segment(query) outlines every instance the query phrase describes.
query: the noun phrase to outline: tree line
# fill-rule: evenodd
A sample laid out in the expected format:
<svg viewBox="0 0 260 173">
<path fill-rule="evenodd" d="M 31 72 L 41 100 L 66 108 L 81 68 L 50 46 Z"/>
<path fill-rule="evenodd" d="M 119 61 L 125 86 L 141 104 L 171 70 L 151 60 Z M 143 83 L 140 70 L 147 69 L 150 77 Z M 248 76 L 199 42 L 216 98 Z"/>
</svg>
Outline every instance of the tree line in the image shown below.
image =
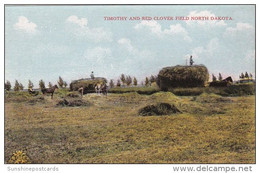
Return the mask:
<svg viewBox="0 0 260 173">
<path fill-rule="evenodd" d="M 62 79 L 63 78 L 59 76 L 59 78 L 57 82 L 60 88 L 66 88 L 68 85 L 68 83 Z M 19 80 L 15 80 L 15 83 L 13 89 L 15 91 L 20 91 L 24 89 L 24 86 L 20 83 L 17 81 Z M 5 90 L 10 91 L 12 88 L 10 81 L 7 80 L 7 81 L 4 86 Z M 41 90 L 46 88 L 45 83 L 42 79 L 39 82 L 39 87 Z M 33 83 L 31 80 L 28 80 L 28 89 L 32 89 L 34 88 L 34 84 Z M 53 85 L 50 81 L 48 84 L 49 89 L 50 88 L 54 87 L 53 86 Z"/>
<path fill-rule="evenodd" d="M 132 86 L 136 86 L 138 85 L 138 81 L 137 81 L 136 77 L 132 77 L 129 75 L 121 74 L 121 76 L 116 80 L 116 84 L 112 78 L 109 83 L 110 88 L 114 88 L 115 86 L 117 87 Z M 146 77 L 143 83 L 143 81 L 139 84 L 142 86 L 149 86 L 154 82 L 156 82 L 157 77 L 153 75 L 149 76 L 151 77 Z"/>
<path fill-rule="evenodd" d="M 239 78 L 240 80 L 247 79 L 252 79 L 253 77 L 254 76 L 250 73 L 249 75 L 246 71 L 244 75 L 243 71 L 240 76 L 239 74 Z"/>
<path fill-rule="evenodd" d="M 212 75 L 212 80 L 213 82 L 217 81 L 217 77 L 213 74 Z M 221 73 L 219 73 L 218 80 L 218 81 L 222 81 L 223 79 Z"/>
<path fill-rule="evenodd" d="M 136 77 L 132 77 L 129 75 L 121 74 L 121 75 L 117 81 L 116 80 L 116 84 L 112 78 L 109 83 L 110 88 L 118 87 L 131 86 L 136 86 L 138 85 L 138 81 Z M 151 75 L 150 77 L 146 77 L 140 84 L 142 86 L 151 86 L 151 84 L 157 80 L 157 76 Z M 69 85 L 68 84 L 67 82 L 63 80 L 61 76 L 59 76 L 57 83 L 60 88 L 65 88 Z M 20 91 L 24 89 L 24 88 L 23 84 L 18 82 L 18 80 L 15 80 L 15 83 L 13 89 L 15 91 Z M 10 81 L 7 80 L 4 87 L 5 87 L 5 90 L 10 91 L 12 88 Z M 41 90 L 46 88 L 46 86 L 45 82 L 41 79 L 39 82 L 39 87 Z M 34 87 L 34 85 L 32 81 L 30 80 L 28 80 L 28 89 L 33 89 Z M 48 84 L 48 88 L 54 87 L 53 86 L 53 85 L 50 81 Z"/>
<path fill-rule="evenodd" d="M 239 78 L 240 80 L 247 79 L 252 79 L 253 77 L 254 76 L 250 73 L 249 75 L 248 72 L 245 72 L 245 74 L 243 73 L 242 72 L 240 76 L 239 74 Z M 212 80 L 213 82 L 217 81 L 217 77 L 213 74 L 212 75 Z M 218 81 L 222 81 L 223 79 L 221 73 L 219 73 L 218 80 Z"/>
</svg>

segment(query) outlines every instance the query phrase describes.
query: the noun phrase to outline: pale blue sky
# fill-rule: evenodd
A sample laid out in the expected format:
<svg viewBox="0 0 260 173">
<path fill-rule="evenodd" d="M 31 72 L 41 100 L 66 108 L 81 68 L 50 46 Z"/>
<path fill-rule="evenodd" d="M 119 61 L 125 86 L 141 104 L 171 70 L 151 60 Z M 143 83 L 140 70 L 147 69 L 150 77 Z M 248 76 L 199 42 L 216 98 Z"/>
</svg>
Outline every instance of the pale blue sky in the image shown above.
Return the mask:
<svg viewBox="0 0 260 173">
<path fill-rule="evenodd" d="M 139 81 L 152 74 L 157 75 L 160 69 L 166 66 L 185 65 L 187 56 L 193 55 L 195 64 L 205 64 L 210 72 L 216 75 L 220 72 L 224 78 L 231 75 L 234 79 L 238 79 L 239 74 L 246 71 L 255 75 L 255 7 L 251 5 L 199 5 L 127 6 L 104 6 L 5 6 L 5 78 L 13 84 L 16 79 L 27 87 L 29 78 L 37 88 L 39 80 L 43 79 L 46 83 L 50 82 L 55 83 L 60 75 L 69 83 L 73 80 L 89 76 L 92 70 L 96 76 L 101 76 L 110 79 L 117 79 L 121 73 L 137 77 Z M 232 17 L 233 21 L 208 21 L 204 22 L 190 21 L 128 21 L 104 21 L 104 16 L 179 16 L 227 16 Z"/>
</svg>

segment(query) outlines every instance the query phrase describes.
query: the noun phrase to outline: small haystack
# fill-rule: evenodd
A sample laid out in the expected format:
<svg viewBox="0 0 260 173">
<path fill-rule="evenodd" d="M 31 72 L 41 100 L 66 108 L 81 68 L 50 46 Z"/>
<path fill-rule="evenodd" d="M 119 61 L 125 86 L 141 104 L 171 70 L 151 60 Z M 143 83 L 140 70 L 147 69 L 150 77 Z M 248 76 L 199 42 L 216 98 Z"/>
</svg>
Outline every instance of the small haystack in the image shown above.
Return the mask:
<svg viewBox="0 0 260 173">
<path fill-rule="evenodd" d="M 168 103 L 159 103 L 155 105 L 151 104 L 153 105 L 148 105 L 140 109 L 138 113 L 139 113 L 139 115 L 143 116 L 160 115 L 168 115 L 172 114 L 181 113 L 181 111 L 172 104 L 172 105 Z"/>
<path fill-rule="evenodd" d="M 60 100 L 56 105 L 57 106 L 63 106 L 67 107 L 65 106 L 72 107 L 86 106 L 90 106 L 91 104 L 89 102 L 81 100 L 82 99 L 70 99 L 72 100 L 66 99 L 62 99 L 64 100 Z"/>
</svg>

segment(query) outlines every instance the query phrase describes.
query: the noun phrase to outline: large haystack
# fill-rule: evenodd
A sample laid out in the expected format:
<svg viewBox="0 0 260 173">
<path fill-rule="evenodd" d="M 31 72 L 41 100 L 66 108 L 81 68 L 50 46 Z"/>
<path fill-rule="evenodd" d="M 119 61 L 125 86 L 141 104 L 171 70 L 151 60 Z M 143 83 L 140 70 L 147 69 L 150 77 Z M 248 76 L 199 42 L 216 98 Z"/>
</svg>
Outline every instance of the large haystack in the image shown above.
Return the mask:
<svg viewBox="0 0 260 173">
<path fill-rule="evenodd" d="M 82 87 L 84 88 L 84 94 L 88 93 L 95 92 L 95 88 L 96 84 L 103 84 L 107 83 L 107 82 L 106 78 L 100 77 L 95 77 L 95 79 L 87 78 L 76 80 L 72 81 L 70 85 L 70 90 L 73 91 L 78 91 L 79 88 Z"/>
<path fill-rule="evenodd" d="M 168 90 L 169 88 L 182 87 L 204 87 L 207 82 L 209 78 L 209 74 L 207 68 L 203 65 L 196 65 L 192 66 L 182 66 L 166 67 L 164 68 L 159 72 L 157 82 L 161 90 Z"/>
</svg>

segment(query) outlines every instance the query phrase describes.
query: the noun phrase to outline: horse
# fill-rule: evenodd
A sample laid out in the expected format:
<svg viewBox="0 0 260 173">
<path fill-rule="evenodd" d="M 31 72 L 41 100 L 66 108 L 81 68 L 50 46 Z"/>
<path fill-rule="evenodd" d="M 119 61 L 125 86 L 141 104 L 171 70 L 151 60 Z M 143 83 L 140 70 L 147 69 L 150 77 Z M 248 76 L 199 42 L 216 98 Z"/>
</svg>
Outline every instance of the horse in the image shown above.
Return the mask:
<svg viewBox="0 0 260 173">
<path fill-rule="evenodd" d="M 226 78 L 225 79 L 220 81 L 216 81 L 210 82 L 209 86 L 212 87 L 225 87 L 230 86 L 233 82 L 232 78 L 230 76 Z"/>
<path fill-rule="evenodd" d="M 102 88 L 100 89 L 102 94 L 107 95 L 108 91 L 108 88 L 106 84 L 104 84 L 100 87 Z"/>
<path fill-rule="evenodd" d="M 96 84 L 95 89 L 96 94 L 100 94 L 101 90 L 102 84 Z"/>
<path fill-rule="evenodd" d="M 222 81 L 230 82 L 233 83 L 232 77 L 230 76 L 226 78 Z"/>
<path fill-rule="evenodd" d="M 58 89 L 58 86 L 56 85 L 52 86 L 54 87 L 48 88 L 44 88 L 41 90 L 44 96 L 46 93 L 51 93 L 51 99 L 53 99 L 53 96 L 55 89 Z"/>
<path fill-rule="evenodd" d="M 78 91 L 81 95 L 81 99 L 83 97 L 84 87 L 80 87 L 78 90 Z"/>
</svg>

